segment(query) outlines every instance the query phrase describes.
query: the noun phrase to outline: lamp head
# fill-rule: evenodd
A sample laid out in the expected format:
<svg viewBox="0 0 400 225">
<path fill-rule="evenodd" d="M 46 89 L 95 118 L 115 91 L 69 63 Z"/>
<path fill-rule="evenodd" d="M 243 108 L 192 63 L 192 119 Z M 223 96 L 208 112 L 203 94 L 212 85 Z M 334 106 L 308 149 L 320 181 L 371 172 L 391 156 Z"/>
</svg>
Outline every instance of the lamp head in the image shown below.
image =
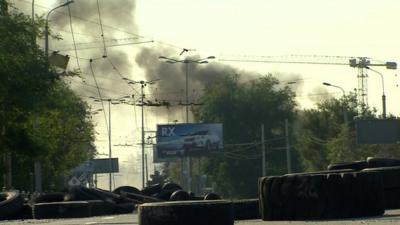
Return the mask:
<svg viewBox="0 0 400 225">
<path fill-rule="evenodd" d="M 331 84 L 326 82 L 323 82 L 323 85 L 327 86 L 331 86 Z"/>
</svg>

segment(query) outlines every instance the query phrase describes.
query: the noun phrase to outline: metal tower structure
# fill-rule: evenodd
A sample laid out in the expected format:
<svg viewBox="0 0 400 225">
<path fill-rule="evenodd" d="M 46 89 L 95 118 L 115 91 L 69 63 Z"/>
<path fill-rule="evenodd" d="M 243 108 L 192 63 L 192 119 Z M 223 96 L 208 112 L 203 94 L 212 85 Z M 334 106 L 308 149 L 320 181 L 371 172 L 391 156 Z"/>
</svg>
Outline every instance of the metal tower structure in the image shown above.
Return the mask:
<svg viewBox="0 0 400 225">
<path fill-rule="evenodd" d="M 219 61 L 238 62 L 272 63 L 297 64 L 329 65 L 341 65 L 353 67 L 358 69 L 358 84 L 357 93 L 360 110 L 360 114 L 367 105 L 368 107 L 368 94 L 367 77 L 368 79 L 367 69 L 371 67 L 386 67 L 386 69 L 397 69 L 397 62 L 386 62 L 366 57 L 337 56 L 313 55 L 293 55 L 271 56 L 245 56 L 241 55 L 239 56 L 221 56 Z"/>
</svg>

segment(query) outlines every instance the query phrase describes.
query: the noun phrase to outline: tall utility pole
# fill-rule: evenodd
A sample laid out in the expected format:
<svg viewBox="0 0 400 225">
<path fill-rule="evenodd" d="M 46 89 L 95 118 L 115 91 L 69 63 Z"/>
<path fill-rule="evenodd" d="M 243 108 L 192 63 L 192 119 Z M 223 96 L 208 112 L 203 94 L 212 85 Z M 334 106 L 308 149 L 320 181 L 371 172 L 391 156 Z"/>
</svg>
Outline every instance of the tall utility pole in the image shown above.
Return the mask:
<svg viewBox="0 0 400 225">
<path fill-rule="evenodd" d="M 109 117 L 109 124 L 108 122 L 109 127 L 108 130 L 109 130 L 108 134 L 109 148 L 109 190 L 111 193 L 112 189 L 112 164 L 111 160 L 112 156 L 111 139 L 111 99 L 108 99 Z"/>
<path fill-rule="evenodd" d="M 265 139 L 264 128 L 264 124 L 261 124 L 261 135 L 262 151 L 262 175 L 263 177 L 266 176 L 266 156 Z"/>
<path fill-rule="evenodd" d="M 209 57 L 194 60 L 192 59 L 188 59 L 180 60 L 163 56 L 159 56 L 159 59 L 164 60 L 165 60 L 165 62 L 173 64 L 178 63 L 184 63 L 185 65 L 185 86 L 186 86 L 185 90 L 186 100 L 185 104 L 186 108 L 186 123 L 189 123 L 189 104 L 190 106 L 188 94 L 189 85 L 188 78 L 189 68 L 189 64 L 206 64 L 208 63 L 207 59 L 215 59 L 215 56 L 207 56 Z M 189 155 L 187 159 L 188 163 L 188 190 L 191 191 L 192 189 L 192 163 L 191 158 Z"/>
<path fill-rule="evenodd" d="M 285 119 L 285 128 L 286 144 L 286 149 L 287 161 L 287 165 L 288 173 L 290 173 L 292 172 L 291 159 L 290 144 L 289 139 L 290 141 L 289 134 L 289 130 L 288 119 Z"/>
<path fill-rule="evenodd" d="M 122 97 L 113 99 L 109 98 L 104 98 L 88 97 L 95 100 L 93 101 L 100 102 L 107 101 L 108 103 L 108 115 L 109 119 L 108 120 L 108 135 L 109 153 L 108 152 L 109 159 L 109 190 L 112 191 L 112 187 L 113 169 L 111 158 L 112 160 L 112 152 L 111 133 L 112 135 L 111 128 L 112 128 L 111 123 L 111 104 L 118 104 L 125 100 L 125 99 L 131 97 L 129 96 L 124 96 Z M 107 124 L 107 119 L 106 122 Z"/>
<path fill-rule="evenodd" d="M 144 92 L 144 88 L 145 88 L 147 84 L 152 84 L 161 79 L 157 79 L 149 81 L 133 81 L 126 78 L 123 79 L 128 81 L 128 84 L 140 84 L 141 88 L 141 104 L 139 104 L 141 107 L 141 127 L 142 125 L 141 134 L 141 153 L 142 181 L 142 187 L 143 189 L 146 185 L 145 180 L 145 140 L 144 121 L 144 96 L 145 98 Z"/>
</svg>

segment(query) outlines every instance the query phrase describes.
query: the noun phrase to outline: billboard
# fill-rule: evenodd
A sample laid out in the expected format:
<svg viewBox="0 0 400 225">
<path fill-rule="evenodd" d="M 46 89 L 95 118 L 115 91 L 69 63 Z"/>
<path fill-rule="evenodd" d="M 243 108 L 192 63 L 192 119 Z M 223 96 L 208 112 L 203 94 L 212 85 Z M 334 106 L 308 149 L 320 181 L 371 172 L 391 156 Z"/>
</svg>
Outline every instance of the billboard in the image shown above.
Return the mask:
<svg viewBox="0 0 400 225">
<path fill-rule="evenodd" d="M 392 119 L 387 119 L 383 120 L 357 120 L 356 122 L 357 144 L 385 144 L 396 143 L 400 141 L 400 121 Z"/>
<path fill-rule="evenodd" d="M 156 146 L 158 158 L 190 156 L 199 156 L 207 154 L 211 152 L 219 151 L 223 149 L 223 133 L 222 124 L 218 123 L 212 124 L 203 123 L 201 124 L 179 124 L 157 125 L 157 144 Z"/>
<path fill-rule="evenodd" d="M 106 158 L 102 158 L 104 159 L 93 159 L 88 161 L 84 163 L 72 170 L 72 173 L 75 174 L 89 173 L 90 174 L 111 173 L 118 173 L 119 169 L 118 158 L 110 158 L 112 159 Z"/>
</svg>

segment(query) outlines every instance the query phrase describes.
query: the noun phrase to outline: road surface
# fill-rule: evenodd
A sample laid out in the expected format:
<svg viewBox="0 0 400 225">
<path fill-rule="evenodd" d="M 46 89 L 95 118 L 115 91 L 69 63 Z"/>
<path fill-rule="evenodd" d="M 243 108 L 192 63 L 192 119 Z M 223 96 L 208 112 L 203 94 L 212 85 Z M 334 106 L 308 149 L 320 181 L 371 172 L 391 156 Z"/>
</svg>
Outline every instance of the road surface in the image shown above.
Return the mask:
<svg viewBox="0 0 400 225">
<path fill-rule="evenodd" d="M 269 221 L 253 220 L 235 221 L 235 225 L 307 225 L 312 224 L 335 225 L 381 225 L 394 225 L 400 224 L 400 210 L 387 210 L 383 217 L 363 218 L 343 220 L 315 221 Z M 1 225 L 34 225 L 38 224 L 61 225 L 138 225 L 138 217 L 136 212 L 132 214 L 117 215 L 96 217 L 75 219 L 64 219 L 44 220 L 4 221 L 0 221 Z"/>
</svg>

